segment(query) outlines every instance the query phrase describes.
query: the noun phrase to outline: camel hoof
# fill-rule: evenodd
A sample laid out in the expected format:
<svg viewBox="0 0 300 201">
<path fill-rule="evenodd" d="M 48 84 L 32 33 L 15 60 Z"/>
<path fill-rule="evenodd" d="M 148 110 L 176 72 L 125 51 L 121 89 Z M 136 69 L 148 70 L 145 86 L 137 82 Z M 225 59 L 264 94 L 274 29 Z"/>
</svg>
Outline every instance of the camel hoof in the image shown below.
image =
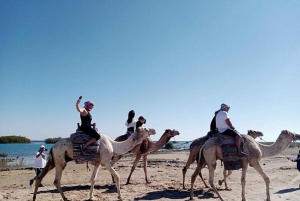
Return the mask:
<svg viewBox="0 0 300 201">
<path fill-rule="evenodd" d="M 128 185 L 132 183 L 130 182 L 126 182 L 125 186 L 126 185 Z"/>
<path fill-rule="evenodd" d="M 194 198 L 192 197 L 190 197 L 190 200 L 194 200 Z"/>
<path fill-rule="evenodd" d="M 222 180 L 219 180 L 218 184 L 221 186 L 222 184 Z"/>
<path fill-rule="evenodd" d="M 124 199 L 120 196 L 118 196 L 118 199 L 121 201 Z"/>
</svg>

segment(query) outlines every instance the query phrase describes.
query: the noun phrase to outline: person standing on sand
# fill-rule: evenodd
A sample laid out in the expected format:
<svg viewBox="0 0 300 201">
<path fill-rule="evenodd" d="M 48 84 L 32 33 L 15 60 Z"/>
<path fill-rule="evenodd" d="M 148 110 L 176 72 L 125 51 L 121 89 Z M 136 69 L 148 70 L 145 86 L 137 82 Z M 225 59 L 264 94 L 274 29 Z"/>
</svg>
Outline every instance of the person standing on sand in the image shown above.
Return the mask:
<svg viewBox="0 0 300 201">
<path fill-rule="evenodd" d="M 230 107 L 227 105 L 223 103 L 221 106 L 220 110 L 217 112 L 216 117 L 216 126 L 219 132 L 225 135 L 227 135 L 231 136 L 235 138 L 235 143 L 238 151 L 238 155 L 241 157 L 243 157 L 249 155 L 241 151 L 241 137 L 237 131 L 235 129 L 230 120 L 230 118 L 228 114 Z"/>
<path fill-rule="evenodd" d="M 35 161 L 35 170 L 36 176 L 32 179 L 29 181 L 30 186 L 32 186 L 33 182 L 36 178 L 42 171 L 46 165 L 46 155 L 45 150 L 46 150 L 44 145 L 41 145 L 41 146 L 39 150 L 36 154 Z M 42 185 L 41 183 L 39 187 L 44 187 L 43 183 Z"/>
</svg>

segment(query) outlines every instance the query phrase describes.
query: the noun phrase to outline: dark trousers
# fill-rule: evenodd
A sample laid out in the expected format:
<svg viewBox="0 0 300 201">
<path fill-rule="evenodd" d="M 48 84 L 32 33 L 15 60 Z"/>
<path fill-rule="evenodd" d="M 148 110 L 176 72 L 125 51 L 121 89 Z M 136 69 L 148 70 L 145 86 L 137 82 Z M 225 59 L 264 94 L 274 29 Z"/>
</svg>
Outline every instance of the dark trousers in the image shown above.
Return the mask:
<svg viewBox="0 0 300 201">
<path fill-rule="evenodd" d="M 44 168 L 35 168 L 36 176 L 37 176 L 42 172 Z"/>
<path fill-rule="evenodd" d="M 81 126 L 80 129 L 86 134 L 97 140 L 101 139 L 100 138 L 100 136 L 98 132 L 91 127 L 87 126 Z"/>
<path fill-rule="evenodd" d="M 222 134 L 234 137 L 235 137 L 239 134 L 235 131 L 230 129 L 227 129 L 227 130 L 222 133 Z"/>
</svg>

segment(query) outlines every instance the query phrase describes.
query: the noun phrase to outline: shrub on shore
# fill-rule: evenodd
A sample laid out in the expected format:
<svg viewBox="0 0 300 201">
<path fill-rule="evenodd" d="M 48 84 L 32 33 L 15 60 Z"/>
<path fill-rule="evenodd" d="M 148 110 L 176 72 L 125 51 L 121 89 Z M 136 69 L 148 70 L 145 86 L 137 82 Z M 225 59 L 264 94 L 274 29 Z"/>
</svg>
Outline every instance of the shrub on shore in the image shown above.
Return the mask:
<svg viewBox="0 0 300 201">
<path fill-rule="evenodd" d="M 46 138 L 45 141 L 46 144 L 53 144 L 57 142 L 62 138 L 60 137 L 56 137 L 58 138 Z"/>
<path fill-rule="evenodd" d="M 31 143 L 31 140 L 23 136 L 1 136 L 0 139 L 0 143 Z"/>
</svg>

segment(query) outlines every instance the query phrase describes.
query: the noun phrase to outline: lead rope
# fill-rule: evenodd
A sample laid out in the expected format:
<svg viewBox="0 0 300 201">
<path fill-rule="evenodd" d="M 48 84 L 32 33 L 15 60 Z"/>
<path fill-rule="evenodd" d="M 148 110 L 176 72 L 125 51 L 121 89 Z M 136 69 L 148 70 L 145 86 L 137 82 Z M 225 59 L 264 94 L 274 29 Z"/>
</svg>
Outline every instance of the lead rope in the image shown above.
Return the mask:
<svg viewBox="0 0 300 201">
<path fill-rule="evenodd" d="M 288 160 L 292 161 L 293 160 L 288 157 L 283 153 L 280 154 L 284 155 Z M 266 141 L 260 137 L 259 137 L 262 141 L 266 142 L 268 141 Z M 294 140 L 293 141 L 294 143 Z"/>
</svg>

